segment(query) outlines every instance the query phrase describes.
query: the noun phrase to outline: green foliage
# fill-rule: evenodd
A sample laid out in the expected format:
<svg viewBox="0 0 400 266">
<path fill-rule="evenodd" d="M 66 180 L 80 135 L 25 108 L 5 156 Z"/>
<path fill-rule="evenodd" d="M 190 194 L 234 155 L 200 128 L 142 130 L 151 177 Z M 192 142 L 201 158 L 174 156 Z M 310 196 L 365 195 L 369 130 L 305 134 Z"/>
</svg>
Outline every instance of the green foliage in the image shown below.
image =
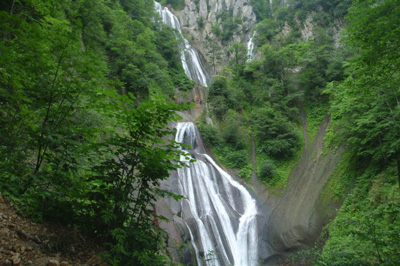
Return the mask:
<svg viewBox="0 0 400 266">
<path fill-rule="evenodd" d="M 330 29 L 335 19 L 341 20 L 348 11 L 352 1 L 286 1 L 287 7 L 280 6 L 283 1 L 274 1 L 271 6 L 265 1 L 253 0 L 252 4 L 260 22 L 257 28 L 259 52 L 262 60 L 253 60 L 237 70 L 233 61 L 224 79 L 217 76 L 216 89 L 209 97 L 218 125 L 215 129 L 222 141 L 216 153 L 221 162 L 235 152 L 236 139 L 246 139 L 244 132 L 235 133 L 228 125 L 235 119 L 247 127 L 251 125 L 256 139 L 258 174 L 272 188 L 283 188 L 291 170 L 297 162 L 301 152 L 299 135 L 300 130 L 296 125 L 298 114 L 297 106 L 303 107 L 307 111 L 309 140 L 313 139 L 320 123 L 326 114 L 330 114 L 334 124 L 328 131 L 325 144 L 332 148 L 343 147 L 348 148 L 338 168 L 333 174 L 334 180 L 328 182 L 323 200 L 325 204 L 332 199 L 337 201 L 345 197 L 345 202 L 336 219 L 328 228 L 329 238 L 323 251 L 315 248 L 302 253 L 303 265 L 397 265 L 399 254 L 395 247 L 399 246 L 398 202 L 399 198 L 396 163 L 400 165 L 399 80 L 399 7 L 397 1 L 360 0 L 354 2 L 346 19 L 348 28 L 344 35 L 345 40 L 339 47 L 335 47 Z M 301 23 L 311 15 L 314 27 L 314 39 L 306 43 L 299 42 L 299 33 L 295 30 L 287 37 L 275 38 L 286 20 L 293 29 L 298 28 L 295 18 Z M 251 176 L 249 165 L 241 167 L 240 176 L 244 178 Z M 242 99 L 242 104 L 238 107 L 235 97 Z M 237 117 L 231 121 L 228 117 Z"/>
<path fill-rule="evenodd" d="M 256 14 L 257 20 L 261 21 L 262 20 L 266 18 L 271 17 L 271 6 L 269 2 L 269 0 L 251 0 L 250 2 L 254 12 Z"/>
<path fill-rule="evenodd" d="M 290 19 L 289 15 L 289 11 L 287 7 L 285 6 L 279 6 L 275 9 L 274 13 L 274 17 L 275 15 L 276 20 L 281 26 L 289 19 Z"/>
<path fill-rule="evenodd" d="M 248 154 L 245 143 L 245 137 L 242 128 L 242 123 L 240 115 L 232 110 L 228 110 L 225 121 L 220 121 L 221 128 L 217 129 L 216 127 L 206 124 L 204 120 L 199 124 L 199 129 L 206 145 L 216 156 L 219 161 L 230 168 L 236 168 L 243 169 L 248 163 Z"/>
<path fill-rule="evenodd" d="M 200 131 L 207 147 L 211 149 L 216 155 L 218 160 L 222 163 L 228 167 L 232 168 L 236 168 L 243 169 L 248 163 L 248 156 L 247 151 L 243 148 L 239 148 L 229 143 L 225 142 L 223 138 L 220 137 L 218 131 L 213 127 L 209 125 L 202 124 L 199 128 Z"/>
<path fill-rule="evenodd" d="M 100 241 L 109 243 L 108 256 L 110 264 L 135 265 L 165 265 L 161 252 L 164 235 L 155 225 L 151 207 L 157 196 L 166 194 L 156 189 L 158 182 L 168 176 L 168 171 L 180 166 L 175 142 L 168 144 L 163 140 L 171 137 L 174 132 L 164 129 L 181 107 L 167 101 L 177 87 L 187 89 L 191 84 L 184 75 L 172 30 L 154 25 L 153 2 L 146 0 L 102 1 L 28 1 L 5 1 L 0 4 L 1 25 L 0 94 L 0 191 L 18 202 L 23 212 L 37 219 L 50 218 L 69 224 L 99 237 Z"/>
<path fill-rule="evenodd" d="M 398 65 L 400 59 L 399 54 L 395 52 L 399 47 L 396 37 L 400 28 L 400 22 L 398 16 L 400 11 L 394 0 L 383 3 L 357 1 L 355 6 L 351 9 L 348 17 L 349 25 L 347 42 L 360 51 L 349 59 L 347 70 L 351 74 L 342 84 L 331 83 L 327 92 L 333 96 L 332 104 L 333 108 L 332 112 L 337 122 L 337 128 L 344 128 L 345 133 L 357 156 L 371 160 L 382 165 L 390 163 L 393 159 L 398 159 L 400 155 L 399 127 L 400 111 L 398 99 L 400 95 L 400 91 L 397 85 L 400 77 Z"/>
<path fill-rule="evenodd" d="M 328 26 L 336 18 L 342 18 L 346 15 L 348 10 L 352 3 L 352 0 L 296 0 L 294 1 L 290 1 L 289 7 L 290 15 L 295 11 L 299 10 L 304 14 L 300 15 L 296 12 L 296 16 L 300 21 L 304 21 L 305 17 L 304 13 L 316 12 L 313 14 L 318 16 L 314 18 L 315 23 L 316 21 L 321 26 Z M 314 11 L 318 10 L 318 12 Z"/>
<path fill-rule="evenodd" d="M 257 24 L 258 42 L 257 41 L 258 46 L 262 46 L 259 44 L 265 44 L 270 41 L 272 41 L 272 38 L 278 33 L 277 24 L 274 20 L 267 18 L 266 18 Z"/>
<path fill-rule="evenodd" d="M 177 143 L 165 143 L 163 137 L 173 137 L 174 131 L 165 128 L 172 119 L 177 120 L 176 110 L 181 109 L 174 104 L 158 99 L 141 103 L 136 109 L 134 102 L 125 96 L 111 95 L 112 100 L 107 108 L 116 110 L 112 114 L 119 126 L 126 129 L 124 133 L 116 132 L 99 145 L 100 151 L 104 154 L 113 155 L 93 168 L 92 182 L 103 183 L 106 191 L 98 191 L 107 197 L 101 197 L 97 194 L 89 193 L 89 199 L 93 204 L 88 207 L 95 212 L 82 218 L 89 219 L 96 225 L 94 229 L 92 223 L 90 228 L 107 233 L 101 237 L 111 238 L 109 255 L 120 264 L 138 264 L 143 260 L 142 255 L 160 249 L 162 242 L 154 241 L 162 239 L 159 231 L 154 222 L 152 206 L 156 200 L 158 192 L 157 188 L 160 181 L 169 177 L 169 171 L 184 166 L 179 161 L 179 155 L 184 154 L 175 148 Z"/>
<path fill-rule="evenodd" d="M 196 11 L 199 12 L 200 8 L 200 2 L 199 4 L 200 0 L 194 0 L 195 5 L 196 7 Z"/>
<path fill-rule="evenodd" d="M 337 61 L 331 64 L 332 60 L 332 55 L 334 54 L 333 39 L 324 30 L 320 29 L 316 34 L 315 39 L 311 42 L 311 46 L 307 53 L 306 58 L 303 62 L 304 66 L 299 75 L 300 84 L 307 96 L 312 97 L 315 99 L 324 99 L 321 95 L 322 91 L 325 87 L 327 82 L 331 81 L 333 80 L 328 80 L 327 73 L 329 67 L 329 74 L 331 79 L 341 80 L 343 75 L 340 71 L 342 71 L 341 66 Z M 339 71 L 339 73 L 335 73 L 334 71 Z"/>
<path fill-rule="evenodd" d="M 203 29 L 205 25 L 205 23 L 203 17 L 200 16 L 197 20 L 197 22 L 199 29 Z"/>
<path fill-rule="evenodd" d="M 267 181 L 272 179 L 276 173 L 276 168 L 273 162 L 269 160 L 265 160 L 259 168 L 259 178 L 262 180 Z"/>
<path fill-rule="evenodd" d="M 212 102 L 213 106 L 212 108 L 214 113 L 218 119 L 222 119 L 223 117 L 226 113 L 228 109 L 227 103 L 225 98 L 222 96 L 217 96 L 213 98 Z"/>
<path fill-rule="evenodd" d="M 285 260 L 291 263 L 290 265 L 306 266 L 311 265 L 319 265 L 317 264 L 321 262 L 321 257 L 320 250 L 315 247 L 307 249 L 301 250 L 300 250 L 293 254 L 288 258 Z"/>
<path fill-rule="evenodd" d="M 280 158 L 282 159 L 291 157 L 295 154 L 299 147 L 299 136 L 290 123 L 278 112 L 269 107 L 265 107 L 259 109 L 253 113 L 254 132 L 257 140 L 258 148 L 258 152 L 264 152 L 275 158 Z"/>
<path fill-rule="evenodd" d="M 223 51 L 219 45 L 215 41 L 208 38 L 206 43 L 207 55 L 209 57 L 210 61 L 210 65 L 213 69 L 215 73 L 216 71 L 216 66 L 220 64 L 222 59 Z"/>
<path fill-rule="evenodd" d="M 242 124 L 241 118 L 238 113 L 232 110 L 228 110 L 227 114 L 225 118 L 225 125 L 223 129 L 222 130 L 222 136 L 225 142 L 230 146 L 237 150 L 239 150 L 245 148 L 245 144 L 244 143 L 241 135 L 240 128 Z"/>
<path fill-rule="evenodd" d="M 222 148 L 215 152 L 222 162 L 228 153 L 228 148 L 233 152 L 238 139 L 248 141 L 249 136 L 239 130 L 235 131 L 229 119 L 234 112 L 240 117 L 245 127 L 252 126 L 256 142 L 257 159 L 258 165 L 269 162 L 275 166 L 269 165 L 270 173 L 263 175 L 269 177 L 264 179 L 272 187 L 283 187 L 290 172 L 299 158 L 301 152 L 300 134 L 301 130 L 297 126 L 299 118 L 298 108 L 304 106 L 307 112 L 309 125 L 308 130 L 310 139 L 314 137 L 322 120 L 329 111 L 328 97 L 325 93 L 327 84 L 337 84 L 347 77 L 343 61 L 355 52 L 345 46 L 335 47 L 331 31 L 326 28 L 331 26 L 334 18 L 341 19 L 350 5 L 350 1 L 287 1 L 286 6 L 280 1 L 259 1 L 253 0 L 251 3 L 259 21 L 257 28 L 257 44 L 261 60 L 254 60 L 248 63 L 241 60 L 242 47 L 233 45 L 229 48 L 233 54 L 229 67 L 224 76 L 217 76 L 214 82 L 210 87 L 209 99 L 211 110 L 219 125 L 216 129 L 223 141 Z M 295 29 L 312 13 L 314 24 L 314 39 L 306 43 L 300 41 L 300 32 Z M 287 20 L 293 31 L 287 36 L 276 37 Z M 322 10 L 316 14 L 312 12 L 316 10 Z"/>
<path fill-rule="evenodd" d="M 210 147 L 218 147 L 221 145 L 221 141 L 222 141 L 217 130 L 214 126 L 206 124 L 207 123 L 202 123 L 199 127 L 200 133 L 201 131 L 202 138 L 207 146 Z"/>
<path fill-rule="evenodd" d="M 233 37 L 236 32 L 237 34 L 237 29 L 238 27 L 242 22 L 240 17 L 237 17 L 233 16 L 233 11 L 232 9 L 230 10 L 223 10 L 219 13 L 218 13 L 216 18 L 219 23 L 219 25 L 214 25 L 212 28 L 213 33 L 217 35 L 224 42 L 230 41 Z"/>
<path fill-rule="evenodd" d="M 398 85 L 400 77 L 398 67 L 400 56 L 394 51 L 399 49 L 397 38 L 400 22 L 399 17 L 400 11 L 397 1 L 361 1 L 355 1 L 347 16 L 348 26 L 346 42 L 356 53 L 345 60 L 347 78 L 341 83 L 331 82 L 325 91 L 331 95 L 332 103 L 331 113 L 334 119 L 333 130 L 337 132 L 332 141 L 346 143 L 355 165 L 359 165 L 365 169 L 350 169 L 344 175 L 344 183 L 357 183 L 346 199 L 336 218 L 329 227 L 330 238 L 323 250 L 321 265 L 371 265 L 399 265 L 399 251 L 396 247 L 400 245 L 399 232 L 400 228 L 399 219 L 399 188 L 400 176 L 398 167 L 400 154 L 398 121 L 400 117 L 398 100 L 400 91 Z"/>
<path fill-rule="evenodd" d="M 227 95 L 228 81 L 226 77 L 219 75 L 215 76 L 210 86 L 209 95 L 210 97 L 221 96 L 227 97 Z"/>
<path fill-rule="evenodd" d="M 246 150 L 236 150 L 231 148 L 227 148 L 221 153 L 223 153 L 223 157 L 221 158 L 221 162 L 225 165 L 231 168 L 240 168 L 238 169 L 245 167 L 248 163 L 248 155 Z"/>
<path fill-rule="evenodd" d="M 253 168 L 254 167 L 250 164 L 246 165 L 248 166 L 243 167 L 240 171 L 238 176 L 243 179 L 248 180 L 250 180 L 252 174 Z"/>
<path fill-rule="evenodd" d="M 231 109 L 238 111 L 242 110 L 246 105 L 243 99 L 246 98 L 245 93 L 239 83 L 238 86 L 230 86 L 228 83 L 228 79 L 224 76 L 218 75 L 213 77 L 214 78 L 212 83 L 210 87 L 208 98 L 213 112 L 219 120 L 222 120 L 227 113 L 228 110 Z"/>
<path fill-rule="evenodd" d="M 316 135 L 320 125 L 323 120 L 328 113 L 329 109 L 329 105 L 327 103 L 321 102 L 311 102 L 307 104 L 307 109 L 306 111 L 307 115 L 307 119 L 308 125 L 307 130 L 308 134 L 309 142 L 313 141 Z"/>
<path fill-rule="evenodd" d="M 228 91 L 228 83 L 227 79 L 223 76 L 214 76 L 214 78 L 210 86 L 209 93 L 209 99 L 213 109 L 214 114 L 220 119 L 224 116 L 228 108 L 227 106 L 228 102 L 227 103 Z"/>
<path fill-rule="evenodd" d="M 163 5 L 170 5 L 174 8 L 173 9 L 178 11 L 180 10 L 183 10 L 185 6 L 185 1 L 183 0 L 165 0 L 161 1 Z"/>
<path fill-rule="evenodd" d="M 235 67 L 243 67 L 245 62 L 247 58 L 247 50 L 246 46 L 241 43 L 237 42 L 234 43 L 234 44 L 228 47 L 228 50 L 231 55 L 232 55 L 232 59 L 230 63 L 232 65 Z"/>
<path fill-rule="evenodd" d="M 394 167 L 388 169 L 378 176 L 376 173 L 376 166 L 371 166 L 358 179 L 358 185 L 346 199 L 336 218 L 329 227 L 330 238 L 323 250 L 320 265 L 363 265 L 398 265 L 399 252 L 397 248 L 400 242 L 399 232 L 400 228 L 399 218 L 400 212 L 399 199 L 399 191 L 396 185 L 396 179 L 393 174 Z"/>
</svg>

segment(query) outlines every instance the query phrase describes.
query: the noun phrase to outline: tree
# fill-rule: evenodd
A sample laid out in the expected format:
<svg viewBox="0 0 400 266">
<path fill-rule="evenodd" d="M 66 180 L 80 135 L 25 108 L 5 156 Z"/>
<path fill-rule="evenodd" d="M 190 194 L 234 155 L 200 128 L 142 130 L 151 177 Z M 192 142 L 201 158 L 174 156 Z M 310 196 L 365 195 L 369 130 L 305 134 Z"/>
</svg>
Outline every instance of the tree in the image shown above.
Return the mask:
<svg viewBox="0 0 400 266">
<path fill-rule="evenodd" d="M 266 18 L 271 17 L 271 6 L 269 0 L 251 0 L 251 6 L 252 6 L 255 13 L 258 21 L 260 21 Z"/>
<path fill-rule="evenodd" d="M 266 153 L 274 158 L 285 159 L 293 156 L 299 147 L 299 137 L 290 123 L 277 111 L 268 106 L 266 107 L 260 108 L 254 111 L 252 115 L 252 119 L 259 152 Z"/>
<path fill-rule="evenodd" d="M 310 47 L 305 56 L 304 55 L 303 68 L 299 74 L 300 85 L 307 95 L 313 97 L 313 99 L 321 99 L 321 93 L 327 82 L 326 71 L 332 59 L 334 53 L 333 40 L 323 29 L 319 29 L 316 34 L 314 40 L 310 43 Z"/>
<path fill-rule="evenodd" d="M 175 112 L 189 106 L 179 106 L 171 102 L 158 98 L 141 103 L 137 108 L 131 98 L 134 95 L 122 96 L 111 92 L 106 92 L 110 99 L 109 106 L 105 106 L 107 112 L 115 119 L 115 123 L 124 129 L 120 132 L 115 132 L 101 143 L 99 148 L 102 153 L 111 155 L 93 168 L 92 183 L 98 184 L 97 190 L 88 192 L 89 199 L 92 204 L 88 207 L 96 213 L 90 218 L 96 226 L 92 230 L 101 233 L 109 242 L 111 246 L 110 253 L 113 263 L 120 265 L 147 265 L 156 261 L 152 256 L 162 259 L 156 252 L 162 248 L 162 234 L 154 222 L 157 218 L 153 212 L 152 207 L 159 195 L 173 195 L 178 200 L 177 196 L 158 189 L 160 181 L 169 177 L 169 171 L 185 166 L 179 159 L 180 155 L 186 155 L 179 149 L 180 145 L 172 140 L 176 130 L 168 129 L 167 124 L 172 121 L 176 121 L 180 118 Z M 164 264 L 160 261 L 160 265 Z"/>
<path fill-rule="evenodd" d="M 347 19 L 349 24 L 347 43 L 359 52 L 349 60 L 347 71 L 349 75 L 345 82 L 337 86 L 333 82 L 330 86 L 328 91 L 332 93 L 334 97 L 333 104 L 335 117 L 340 119 L 342 125 L 348 133 L 348 139 L 358 157 L 370 160 L 383 166 L 395 160 L 400 168 L 400 90 L 398 85 L 400 81 L 399 65 L 400 61 L 398 36 L 400 32 L 400 9 L 397 0 L 381 1 L 372 1 L 360 0 L 355 2 L 353 7 L 349 11 Z M 400 186 L 400 170 L 398 174 Z"/>
<path fill-rule="evenodd" d="M 239 73 L 243 68 L 247 58 L 247 49 L 245 45 L 239 42 L 235 42 L 235 43 L 228 47 L 228 50 L 231 54 L 232 59 L 230 62 L 230 63 L 232 66 L 235 73 Z"/>
<path fill-rule="evenodd" d="M 207 51 L 207 55 L 210 59 L 210 64 L 212 67 L 215 73 L 216 73 L 216 67 L 220 64 L 222 60 L 223 52 L 221 48 L 218 44 L 218 43 L 212 40 L 208 40 L 208 41 L 206 44 Z"/>
</svg>

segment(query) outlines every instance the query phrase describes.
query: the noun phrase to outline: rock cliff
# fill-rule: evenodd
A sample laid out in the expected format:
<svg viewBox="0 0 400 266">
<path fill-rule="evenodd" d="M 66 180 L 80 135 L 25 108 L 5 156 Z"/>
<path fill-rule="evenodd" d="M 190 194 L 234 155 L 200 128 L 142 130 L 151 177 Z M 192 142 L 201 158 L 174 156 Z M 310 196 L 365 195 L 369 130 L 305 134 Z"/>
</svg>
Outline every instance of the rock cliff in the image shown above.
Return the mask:
<svg viewBox="0 0 400 266">
<path fill-rule="evenodd" d="M 319 236 L 323 228 L 329 220 L 333 218 L 335 214 L 335 209 L 331 202 L 322 203 L 321 197 L 326 183 L 334 170 L 340 159 L 341 150 L 324 152 L 324 138 L 329 122 L 328 115 L 321 124 L 316 137 L 309 147 L 305 147 L 304 151 L 299 162 L 294 168 L 290 176 L 285 191 L 279 196 L 270 196 L 265 199 L 263 215 L 265 215 L 264 224 L 260 224 L 260 232 L 261 238 L 259 248 L 260 259 L 264 260 L 268 265 L 274 257 L 285 254 L 289 252 L 312 246 Z"/>
<path fill-rule="evenodd" d="M 230 57 L 226 48 L 233 43 L 238 42 L 245 44 L 250 40 L 252 27 L 256 22 L 256 16 L 252 8 L 247 0 L 185 0 L 186 4 L 183 10 L 174 12 L 179 19 L 184 33 L 190 36 L 189 40 L 205 57 L 211 65 L 216 59 L 213 57 L 218 57 L 218 62 L 215 62 L 216 69 L 226 64 Z"/>
</svg>

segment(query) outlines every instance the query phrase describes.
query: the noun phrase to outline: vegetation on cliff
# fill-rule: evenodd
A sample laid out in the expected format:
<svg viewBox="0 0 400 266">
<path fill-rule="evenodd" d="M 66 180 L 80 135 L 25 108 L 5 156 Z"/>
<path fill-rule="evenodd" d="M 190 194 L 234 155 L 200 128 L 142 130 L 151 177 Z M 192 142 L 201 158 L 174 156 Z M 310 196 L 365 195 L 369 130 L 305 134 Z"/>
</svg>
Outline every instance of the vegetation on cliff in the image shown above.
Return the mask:
<svg viewBox="0 0 400 266">
<path fill-rule="evenodd" d="M 242 51 L 241 60 L 232 60 L 229 66 L 219 74 L 210 87 L 209 100 L 217 125 L 213 127 L 200 122 L 200 128 L 205 138 L 222 162 L 231 167 L 241 168 L 241 177 L 250 178 L 249 170 L 251 138 L 255 139 L 258 176 L 271 188 L 280 188 L 284 186 L 303 144 L 312 140 L 323 117 L 330 114 L 332 122 L 325 139 L 326 149 L 345 148 L 345 155 L 327 185 L 321 197 L 344 203 L 336 217 L 325 229 L 327 234 L 321 236 L 323 244 L 315 249 L 299 254 L 297 262 L 304 260 L 306 265 L 398 265 L 399 251 L 395 247 L 399 245 L 400 216 L 400 89 L 399 54 L 400 8 L 397 0 L 379 1 L 314 1 L 279 1 L 255 1 L 251 1 L 259 21 L 256 27 L 257 35 L 258 57 L 250 62 L 246 62 L 246 50 Z M 300 128 L 302 113 L 308 116 L 308 133 L 302 136 Z M 342 39 L 338 42 L 336 25 L 343 22 L 346 29 L 342 31 Z M 241 153 L 239 163 L 232 163 L 232 157 Z"/>
<path fill-rule="evenodd" d="M 329 97 L 323 91 L 328 83 L 341 81 L 345 78 L 342 60 L 349 52 L 346 47 L 335 48 L 335 41 L 328 27 L 320 24 L 315 24 L 314 38 L 306 43 L 300 36 L 301 23 L 295 24 L 288 33 L 284 31 L 284 21 L 294 16 L 293 12 L 287 14 L 283 17 L 278 16 L 279 7 L 265 19 L 256 25 L 256 38 L 255 42 L 258 47 L 258 58 L 249 62 L 247 58 L 246 49 L 239 49 L 240 44 L 234 43 L 227 51 L 234 51 L 231 62 L 214 80 L 210 87 L 209 100 L 213 113 L 218 122 L 219 129 L 205 129 L 208 125 L 201 125 L 200 130 L 211 132 L 215 130 L 219 131 L 219 137 L 222 141 L 220 145 L 225 148 L 216 148 L 216 154 L 221 158 L 221 162 L 240 168 L 244 171 L 249 161 L 251 146 L 251 138 L 255 139 L 259 177 L 270 186 L 277 187 L 283 187 L 290 172 L 290 168 L 296 163 L 302 148 L 302 134 L 300 116 L 300 112 L 307 112 L 310 120 L 309 134 L 310 140 L 315 136 L 318 126 L 329 108 Z M 238 154 L 239 149 L 243 157 L 240 164 L 233 165 L 231 158 L 233 154 Z M 235 139 L 230 138 L 229 130 L 235 132 Z M 237 117 L 233 126 L 231 117 Z M 289 5 L 290 11 L 295 7 Z"/>
<path fill-rule="evenodd" d="M 398 35 L 400 31 L 400 7 L 397 1 L 354 1 L 346 18 L 348 23 L 346 42 L 355 52 L 351 57 L 347 58 L 346 79 L 340 83 L 333 82 L 326 88 L 331 98 L 331 111 L 333 119 L 333 130 L 338 133 L 336 138 L 348 145 L 347 149 L 353 159 L 348 164 L 347 173 L 340 178 L 350 186 L 342 191 L 345 201 L 337 217 L 328 228 L 330 236 L 322 252 L 322 258 L 326 263 L 331 262 L 335 265 L 351 264 L 374 265 L 396 265 L 400 263 L 400 252 L 395 247 L 399 245 L 400 219 L 400 107 L 399 99 L 400 93 L 398 85 L 400 81 L 399 65 L 400 61 L 399 51 L 400 47 Z"/>
</svg>

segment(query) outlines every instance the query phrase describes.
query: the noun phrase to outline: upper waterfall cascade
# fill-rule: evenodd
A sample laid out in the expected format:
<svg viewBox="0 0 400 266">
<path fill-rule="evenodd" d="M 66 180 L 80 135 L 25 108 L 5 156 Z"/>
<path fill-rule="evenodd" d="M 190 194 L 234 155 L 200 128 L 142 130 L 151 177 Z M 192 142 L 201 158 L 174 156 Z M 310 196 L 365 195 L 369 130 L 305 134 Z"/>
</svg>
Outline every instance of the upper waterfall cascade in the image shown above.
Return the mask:
<svg viewBox="0 0 400 266">
<path fill-rule="evenodd" d="M 204 66 L 201 61 L 199 54 L 195 48 L 183 37 L 182 33 L 182 29 L 180 23 L 178 19 L 167 7 L 163 7 L 160 3 L 154 1 L 156 11 L 158 12 L 163 22 L 179 32 L 179 36 L 177 36 L 183 40 L 180 46 L 181 50 L 181 57 L 182 65 L 184 69 L 186 75 L 192 80 L 201 84 L 202 85 L 207 87 L 209 78 Z"/>
<path fill-rule="evenodd" d="M 217 165 L 213 159 L 204 152 L 203 145 L 195 125 L 190 122 L 183 122 L 177 124 L 177 133 L 175 139 L 178 142 L 191 145 L 187 153 L 196 158 L 197 162 L 191 163 L 183 156 L 181 160 L 188 164 L 189 168 L 178 169 L 178 181 L 181 193 L 186 197 L 180 202 L 182 211 L 181 216 L 188 228 L 196 255 L 198 265 L 225 265 L 250 266 L 258 264 L 258 251 L 257 223 L 256 219 L 257 213 L 256 201 L 251 196 L 244 186 L 234 179 Z"/>
</svg>

